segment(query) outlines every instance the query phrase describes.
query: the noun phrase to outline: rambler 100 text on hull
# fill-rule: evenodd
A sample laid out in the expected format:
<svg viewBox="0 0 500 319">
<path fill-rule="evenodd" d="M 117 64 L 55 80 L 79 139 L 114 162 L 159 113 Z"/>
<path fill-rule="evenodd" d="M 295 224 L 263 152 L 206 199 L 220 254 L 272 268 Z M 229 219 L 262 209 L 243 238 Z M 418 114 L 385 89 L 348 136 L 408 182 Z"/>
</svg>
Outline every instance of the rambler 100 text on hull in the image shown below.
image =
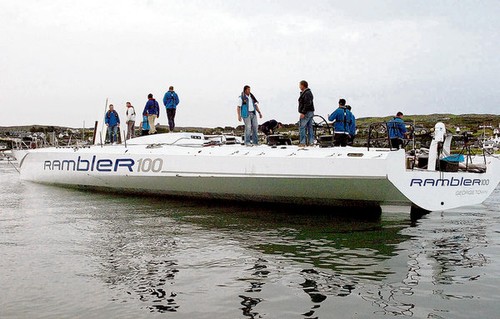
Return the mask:
<svg viewBox="0 0 500 319">
<path fill-rule="evenodd" d="M 35 182 L 68 186 L 146 193 L 222 199 L 342 206 L 412 206 L 429 211 L 442 210 L 482 203 L 494 190 L 500 179 L 500 160 L 494 157 L 471 157 L 468 166 L 481 169 L 468 169 L 449 172 L 438 169 L 435 164 L 449 145 L 445 134 L 433 140 L 428 156 L 428 168 L 409 167 L 411 163 L 403 150 L 391 151 L 387 149 L 343 147 L 323 148 L 299 148 L 295 146 L 282 146 L 272 147 L 265 145 L 250 148 L 239 145 L 227 145 L 208 140 L 200 133 L 172 133 L 141 137 L 130 140 L 126 145 L 36 149 L 17 153 L 22 179 Z"/>
</svg>

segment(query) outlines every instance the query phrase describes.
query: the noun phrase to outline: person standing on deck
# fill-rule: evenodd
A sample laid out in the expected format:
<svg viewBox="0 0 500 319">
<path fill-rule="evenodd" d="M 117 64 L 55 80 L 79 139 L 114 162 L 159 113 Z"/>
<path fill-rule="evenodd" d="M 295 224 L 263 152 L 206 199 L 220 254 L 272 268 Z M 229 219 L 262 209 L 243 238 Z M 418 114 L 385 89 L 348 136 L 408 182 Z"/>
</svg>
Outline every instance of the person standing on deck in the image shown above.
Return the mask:
<svg viewBox="0 0 500 319">
<path fill-rule="evenodd" d="M 151 94 L 148 94 L 148 100 L 146 104 L 144 109 L 143 114 L 144 115 L 148 117 L 148 122 L 150 127 L 149 134 L 156 134 L 155 121 L 159 116 L 159 105 L 157 101 L 153 98 L 153 94 L 149 93 Z"/>
<path fill-rule="evenodd" d="M 141 130 L 141 134 L 142 136 L 149 135 L 150 125 L 149 127 L 148 117 L 144 115 L 143 114 L 143 119 L 141 123 L 140 124 Z"/>
<path fill-rule="evenodd" d="M 349 126 L 349 137 L 347 143 L 347 145 L 351 146 L 353 145 L 356 134 L 357 129 L 356 126 L 356 120 L 354 115 L 352 112 L 352 108 L 350 105 L 346 105 L 346 108 L 350 111 L 351 111 L 352 116 L 352 120 L 350 125 Z"/>
<path fill-rule="evenodd" d="M 174 86 L 170 86 L 168 91 L 165 94 L 163 99 L 163 103 L 166 108 L 166 110 L 168 121 L 169 128 L 170 132 L 173 132 L 175 127 L 175 118 L 177 105 L 179 104 L 179 98 L 177 94 L 174 90 Z"/>
<path fill-rule="evenodd" d="M 135 136 L 135 124 L 136 116 L 135 109 L 131 104 L 130 102 L 126 102 L 126 106 L 127 108 L 126 112 L 127 120 L 127 134 L 126 139 L 134 138 Z"/>
<path fill-rule="evenodd" d="M 308 87 L 308 82 L 304 80 L 300 82 L 299 87 L 301 91 L 298 101 L 299 123 L 299 137 L 300 135 L 299 147 L 304 147 L 307 145 L 314 145 L 313 119 L 315 110 L 313 100 L 313 95 L 311 91 Z"/>
<path fill-rule="evenodd" d="M 334 146 L 340 146 L 344 147 L 348 145 L 347 144 L 349 137 L 349 131 L 353 121 L 353 117 L 351 112 L 346 108 L 346 99 L 340 99 L 338 103 L 339 107 L 331 114 L 329 115 L 328 120 L 334 122 Z"/>
<path fill-rule="evenodd" d="M 118 113 L 114 109 L 114 108 L 113 104 L 109 104 L 109 109 L 106 113 L 105 118 L 105 123 L 107 127 L 108 135 L 111 144 L 116 144 L 117 140 L 117 137 L 118 129 L 120 125 L 120 121 Z"/>
<path fill-rule="evenodd" d="M 406 126 L 403 120 L 403 113 L 398 111 L 395 117 L 387 123 L 389 137 L 391 142 L 391 148 L 399 149 L 403 146 L 404 142 L 403 141 L 407 133 Z"/>
<path fill-rule="evenodd" d="M 238 98 L 237 107 L 237 111 L 238 121 L 244 121 L 245 128 L 245 132 L 244 141 L 246 146 L 257 145 L 259 144 L 258 139 L 258 127 L 257 112 L 262 119 L 262 114 L 259 107 L 259 103 L 255 97 L 251 92 L 251 86 L 245 85 L 241 94 Z"/>
</svg>

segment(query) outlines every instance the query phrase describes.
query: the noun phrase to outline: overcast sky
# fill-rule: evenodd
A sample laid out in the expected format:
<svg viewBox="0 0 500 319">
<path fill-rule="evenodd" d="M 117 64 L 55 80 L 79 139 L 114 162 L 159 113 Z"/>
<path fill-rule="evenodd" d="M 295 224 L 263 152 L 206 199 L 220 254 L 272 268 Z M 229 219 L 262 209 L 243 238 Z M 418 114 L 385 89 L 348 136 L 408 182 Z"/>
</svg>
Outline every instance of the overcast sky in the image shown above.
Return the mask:
<svg viewBox="0 0 500 319">
<path fill-rule="evenodd" d="M 357 117 L 390 115 L 400 110 L 408 114 L 445 113 L 499 113 L 500 95 L 500 1 L 258 1 L 158 1 L 124 0 L 118 1 L 88 0 L 82 1 L 0 0 L 0 125 L 37 124 L 80 126 L 103 118 L 106 97 L 123 115 L 126 101 L 130 101 L 140 113 L 150 92 L 160 101 L 169 85 L 173 85 L 180 97 L 177 119 L 178 126 L 234 126 L 238 124 L 235 109 L 237 97 L 245 84 L 250 85 L 261 106 L 265 120 L 273 118 L 286 123 L 297 121 L 298 82 L 303 79 L 309 82 L 315 98 L 316 114 L 326 115 L 333 110 L 339 98 L 346 98 Z M 166 114 L 162 107 L 160 123 L 166 124 Z"/>
</svg>

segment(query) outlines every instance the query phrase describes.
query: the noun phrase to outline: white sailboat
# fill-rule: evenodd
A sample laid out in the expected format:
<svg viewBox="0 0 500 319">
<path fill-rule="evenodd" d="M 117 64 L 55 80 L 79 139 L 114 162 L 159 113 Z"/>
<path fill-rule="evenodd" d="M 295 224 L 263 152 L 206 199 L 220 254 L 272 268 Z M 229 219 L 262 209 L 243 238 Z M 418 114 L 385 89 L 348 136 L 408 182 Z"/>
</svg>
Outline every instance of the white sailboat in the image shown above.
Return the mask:
<svg viewBox="0 0 500 319">
<path fill-rule="evenodd" d="M 386 148 L 346 147 L 318 147 L 302 148 L 286 145 L 273 147 L 266 145 L 247 147 L 237 144 L 232 145 L 216 142 L 198 133 L 181 133 L 159 134 L 135 138 L 122 145 L 94 145 L 89 147 L 51 148 L 36 149 L 17 154 L 22 179 L 34 182 L 92 189 L 202 198 L 215 198 L 246 201 L 352 206 L 398 206 L 406 208 L 414 207 L 428 211 L 444 210 L 462 206 L 480 204 L 493 192 L 500 180 L 500 160 L 495 157 L 467 157 L 467 163 L 453 171 L 445 171 L 439 167 L 439 159 L 448 154 L 452 135 L 446 134 L 443 123 L 438 123 L 433 141 L 429 150 L 427 167 L 419 167 L 413 164 L 415 156 L 406 154 L 404 150 L 391 150 Z"/>
</svg>

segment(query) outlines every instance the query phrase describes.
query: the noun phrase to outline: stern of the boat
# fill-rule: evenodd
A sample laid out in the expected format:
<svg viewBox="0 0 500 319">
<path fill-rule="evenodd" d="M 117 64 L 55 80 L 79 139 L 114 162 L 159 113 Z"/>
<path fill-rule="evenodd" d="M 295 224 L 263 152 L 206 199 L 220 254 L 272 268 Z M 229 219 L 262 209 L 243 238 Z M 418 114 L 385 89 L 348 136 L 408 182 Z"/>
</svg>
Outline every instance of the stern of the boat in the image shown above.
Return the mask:
<svg viewBox="0 0 500 319">
<path fill-rule="evenodd" d="M 486 200 L 496 188 L 500 180 L 500 160 L 495 157 L 486 157 L 486 171 L 482 173 L 469 172 L 465 171 L 451 172 L 434 171 L 423 169 L 407 169 L 401 164 L 397 165 L 394 161 L 389 161 L 388 178 L 393 185 L 417 207 L 429 211 L 437 211 L 450 209 L 462 206 L 476 205 L 480 204 Z M 484 160 L 482 157 L 477 160 Z"/>
</svg>

